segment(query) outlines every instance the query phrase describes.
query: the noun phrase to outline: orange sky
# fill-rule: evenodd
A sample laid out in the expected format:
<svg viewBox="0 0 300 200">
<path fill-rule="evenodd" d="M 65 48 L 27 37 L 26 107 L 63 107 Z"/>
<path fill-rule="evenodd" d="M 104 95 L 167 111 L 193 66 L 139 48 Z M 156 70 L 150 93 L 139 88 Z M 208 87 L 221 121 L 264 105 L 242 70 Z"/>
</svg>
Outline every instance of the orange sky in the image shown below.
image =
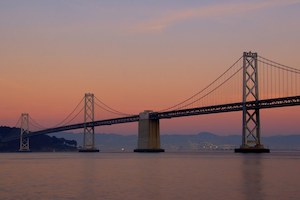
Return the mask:
<svg viewBox="0 0 300 200">
<path fill-rule="evenodd" d="M 181 2 L 168 1 L 142 2 L 122 1 L 118 3 L 106 2 L 60 1 L 11 1 L 5 0 L 0 2 L 0 67 L 1 71 L 0 80 L 0 125 L 13 126 L 22 112 L 27 112 L 35 119 L 46 126 L 50 126 L 59 122 L 74 108 L 86 92 L 91 92 L 113 108 L 128 113 L 138 113 L 146 109 L 157 110 L 173 105 L 199 91 L 227 69 L 235 61 L 241 56 L 243 51 L 255 51 L 264 56 L 289 66 L 300 67 L 299 47 L 300 43 L 300 11 L 300 1 L 293 0 L 285 1 L 229 1 L 211 1 L 207 3 L 192 0 Z M 160 124 L 162 133 L 196 133 L 202 131 L 209 131 L 221 134 L 239 134 L 241 127 L 241 113 L 184 118 L 164 121 Z M 300 109 L 298 107 L 271 110 L 262 112 L 263 131 L 267 134 L 294 134 L 300 131 L 298 121 Z M 125 134 L 137 133 L 137 124 L 113 126 L 98 130 Z"/>
</svg>

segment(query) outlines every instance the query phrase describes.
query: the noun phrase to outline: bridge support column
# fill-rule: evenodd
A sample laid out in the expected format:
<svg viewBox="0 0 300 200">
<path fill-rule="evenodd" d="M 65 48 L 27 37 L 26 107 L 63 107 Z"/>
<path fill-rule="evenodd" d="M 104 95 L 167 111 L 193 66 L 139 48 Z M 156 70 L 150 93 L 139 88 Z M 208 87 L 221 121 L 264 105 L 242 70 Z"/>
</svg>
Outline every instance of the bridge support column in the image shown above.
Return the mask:
<svg viewBox="0 0 300 200">
<path fill-rule="evenodd" d="M 159 123 L 159 119 L 150 119 L 150 115 L 151 111 L 145 111 L 141 113 L 140 113 L 139 117 L 138 134 L 138 148 L 133 151 L 136 152 L 165 152 L 163 151 L 165 150 L 160 148 L 160 134 Z"/>
<path fill-rule="evenodd" d="M 20 139 L 20 145 L 19 152 L 30 152 L 29 139 L 30 138 L 25 136 L 29 133 L 29 117 L 28 113 L 22 113 L 21 118 Z"/>
<path fill-rule="evenodd" d="M 78 151 L 81 152 L 99 152 L 99 150 L 95 148 L 95 142 L 94 127 L 93 122 L 94 124 L 94 94 L 88 93 L 86 94 L 85 95 L 84 115 L 84 133 L 83 144 L 83 148 Z"/>
<path fill-rule="evenodd" d="M 257 53 L 248 52 L 244 52 L 243 57 L 243 116 L 242 114 L 243 126 L 242 144 L 239 149 L 235 149 L 235 152 L 240 153 L 268 153 L 271 151 L 265 148 L 261 143 L 260 134 L 261 131 L 260 126 L 260 111 L 258 105 L 259 97 L 258 76 Z M 246 108 L 246 101 L 257 101 L 257 107 L 253 110 Z"/>
</svg>

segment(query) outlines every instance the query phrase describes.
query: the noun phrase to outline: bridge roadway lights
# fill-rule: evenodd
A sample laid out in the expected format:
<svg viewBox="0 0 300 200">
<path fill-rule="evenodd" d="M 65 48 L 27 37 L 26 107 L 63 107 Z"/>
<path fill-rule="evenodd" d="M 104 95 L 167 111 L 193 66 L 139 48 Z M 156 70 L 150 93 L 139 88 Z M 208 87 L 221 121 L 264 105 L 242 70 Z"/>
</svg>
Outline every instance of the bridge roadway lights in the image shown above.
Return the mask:
<svg viewBox="0 0 300 200">
<path fill-rule="evenodd" d="M 160 148 L 160 137 L 159 120 L 157 119 L 151 119 L 150 120 L 149 115 L 152 111 L 147 110 L 139 114 L 138 134 L 138 148 L 133 151 L 136 152 L 147 153 L 164 152 L 165 150 Z"/>
<path fill-rule="evenodd" d="M 260 146 L 249 147 L 251 146 L 242 146 L 239 148 L 237 148 L 233 151 L 236 153 L 270 153 L 270 149 L 264 148 L 264 146 L 262 145 L 258 145 Z"/>
</svg>

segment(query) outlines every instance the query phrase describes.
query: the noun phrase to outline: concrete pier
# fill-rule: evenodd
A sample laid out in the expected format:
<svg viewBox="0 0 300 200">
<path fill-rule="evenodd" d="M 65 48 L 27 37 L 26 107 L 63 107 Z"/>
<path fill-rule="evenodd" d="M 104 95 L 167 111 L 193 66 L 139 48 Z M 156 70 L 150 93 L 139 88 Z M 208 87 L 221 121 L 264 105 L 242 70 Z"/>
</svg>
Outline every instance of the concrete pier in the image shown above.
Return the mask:
<svg viewBox="0 0 300 200">
<path fill-rule="evenodd" d="M 100 150 L 96 149 L 79 149 L 78 152 L 100 152 Z"/>
<path fill-rule="evenodd" d="M 233 151 L 236 153 L 270 153 L 270 149 L 264 148 L 264 146 L 263 145 L 259 145 L 252 147 L 244 145 L 246 146 L 243 146 L 243 145 L 239 148 L 237 148 Z"/>
<path fill-rule="evenodd" d="M 133 151 L 136 152 L 165 152 L 163 151 L 165 150 L 160 148 L 160 137 L 159 120 L 157 119 L 150 119 L 149 116 L 151 115 L 149 115 L 152 111 L 147 110 L 139 114 L 140 120 L 139 119 L 138 130 L 138 148 Z"/>
</svg>

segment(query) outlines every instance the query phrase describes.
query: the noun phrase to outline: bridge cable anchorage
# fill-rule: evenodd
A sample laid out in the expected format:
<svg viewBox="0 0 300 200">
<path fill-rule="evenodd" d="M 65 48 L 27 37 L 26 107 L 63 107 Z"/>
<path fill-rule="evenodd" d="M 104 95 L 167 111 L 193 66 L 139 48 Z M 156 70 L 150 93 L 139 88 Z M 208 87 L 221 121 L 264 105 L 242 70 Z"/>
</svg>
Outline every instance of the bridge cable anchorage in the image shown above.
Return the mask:
<svg viewBox="0 0 300 200">
<path fill-rule="evenodd" d="M 95 98 L 99 103 L 103 105 L 104 106 L 99 105 L 96 101 L 95 104 L 96 105 L 100 108 L 104 110 L 113 114 L 115 114 L 121 116 L 132 116 L 133 114 L 124 113 L 114 109 L 109 106 L 102 101 L 98 98 L 95 95 Z"/>
<path fill-rule="evenodd" d="M 183 101 L 180 102 L 170 107 L 163 109 L 162 109 L 156 112 L 162 112 L 166 111 L 171 110 L 187 102 L 192 99 L 198 95 L 202 93 L 218 81 L 229 72 L 232 68 L 236 66 L 236 64 L 243 58 L 242 56 L 235 62 L 223 73 L 212 82 L 204 88 L 195 94 L 188 98 Z"/>
</svg>

